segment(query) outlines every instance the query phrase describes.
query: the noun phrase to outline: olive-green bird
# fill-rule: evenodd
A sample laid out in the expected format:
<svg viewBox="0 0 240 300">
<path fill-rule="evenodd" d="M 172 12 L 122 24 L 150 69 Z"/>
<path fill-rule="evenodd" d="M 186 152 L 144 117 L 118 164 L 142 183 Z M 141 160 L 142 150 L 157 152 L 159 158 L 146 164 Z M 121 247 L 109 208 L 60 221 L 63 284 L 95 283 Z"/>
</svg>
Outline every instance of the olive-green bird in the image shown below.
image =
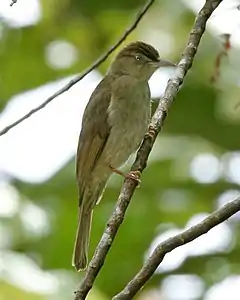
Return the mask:
<svg viewBox="0 0 240 300">
<path fill-rule="evenodd" d="M 112 173 L 115 172 L 128 177 L 134 177 L 134 172 L 124 175 L 118 168 L 126 162 L 131 154 L 137 150 L 147 130 L 150 119 L 151 111 L 150 91 L 148 82 L 153 73 L 160 67 L 172 67 L 176 64 L 166 60 L 160 59 L 159 54 L 152 46 L 142 42 L 132 42 L 120 51 L 111 65 L 109 71 L 93 92 L 85 109 L 82 121 L 82 125 L 77 152 L 76 167 L 76 171 L 79 194 L 79 216 L 78 227 L 73 257 L 73 265 L 78 270 L 86 269 L 87 263 L 87 257 L 93 208 L 100 201 L 107 183 Z"/>
</svg>

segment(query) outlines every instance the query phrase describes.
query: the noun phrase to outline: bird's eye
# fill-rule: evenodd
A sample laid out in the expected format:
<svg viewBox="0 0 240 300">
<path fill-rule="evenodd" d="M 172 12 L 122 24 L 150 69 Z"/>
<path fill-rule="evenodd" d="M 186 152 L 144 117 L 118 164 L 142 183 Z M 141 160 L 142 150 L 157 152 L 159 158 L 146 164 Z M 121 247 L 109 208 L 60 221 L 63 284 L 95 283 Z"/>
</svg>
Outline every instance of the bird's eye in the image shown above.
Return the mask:
<svg viewBox="0 0 240 300">
<path fill-rule="evenodd" d="M 140 55 L 136 55 L 135 57 L 137 61 L 140 61 L 141 60 L 141 56 Z"/>
</svg>

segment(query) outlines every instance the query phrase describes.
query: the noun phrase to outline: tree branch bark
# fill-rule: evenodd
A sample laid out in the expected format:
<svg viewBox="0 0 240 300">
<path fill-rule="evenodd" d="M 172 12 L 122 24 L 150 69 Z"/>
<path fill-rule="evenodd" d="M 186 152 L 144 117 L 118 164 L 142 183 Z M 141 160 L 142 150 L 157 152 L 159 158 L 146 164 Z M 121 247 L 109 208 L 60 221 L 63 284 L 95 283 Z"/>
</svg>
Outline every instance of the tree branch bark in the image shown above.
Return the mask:
<svg viewBox="0 0 240 300">
<path fill-rule="evenodd" d="M 179 63 L 175 74 L 173 78 L 169 80 L 167 87 L 164 94 L 160 100 L 158 107 L 152 119 L 149 129 L 137 154 L 137 156 L 131 170 L 142 172 L 146 166 L 148 157 L 158 134 L 162 128 L 164 121 L 182 82 L 192 64 L 202 36 L 205 30 L 206 24 L 207 21 L 213 12 L 223 0 L 206 0 L 205 4 L 199 13 L 196 19 L 193 27 L 190 33 L 188 43 L 183 53 L 182 58 Z M 79 288 L 75 293 L 74 300 L 81 300 L 85 299 L 103 265 L 108 252 L 113 243 L 115 237 L 120 226 L 123 221 L 127 208 L 130 202 L 136 187 L 136 182 L 131 179 L 127 179 L 124 183 L 114 210 L 113 213 L 108 222 L 102 237 L 89 264 L 84 277 Z"/>
<path fill-rule="evenodd" d="M 150 278 L 154 273 L 157 268 L 163 260 L 166 254 L 170 252 L 178 247 L 186 244 L 192 241 L 202 235 L 206 233 L 214 227 L 226 220 L 234 214 L 240 211 L 240 197 L 229 203 L 228 203 L 218 210 L 214 212 L 207 217 L 201 222 L 194 226 L 193 226 L 182 233 L 174 236 L 164 241 L 157 246 L 154 250 L 141 269 L 136 275 L 126 286 L 122 291 L 113 298 L 113 300 L 129 300 L 133 298 L 135 294 L 139 291 Z"/>
<path fill-rule="evenodd" d="M 5 134 L 10 130 L 22 122 L 30 117 L 37 112 L 42 109 L 54 99 L 68 90 L 74 85 L 81 80 L 89 73 L 97 67 L 107 59 L 110 55 L 130 34 L 137 26 L 143 17 L 154 2 L 154 0 L 147 0 L 146 4 L 141 9 L 138 13 L 135 20 L 131 26 L 127 29 L 114 45 L 105 53 L 94 62 L 88 69 L 78 76 L 70 81 L 69 83 L 64 86 L 43 102 L 42 104 L 31 110 L 26 114 L 14 122 L 7 126 L 1 130 L 0 131 L 0 136 L 4 135 Z M 16 0 L 12 0 L 12 4 L 13 4 L 17 2 Z"/>
</svg>

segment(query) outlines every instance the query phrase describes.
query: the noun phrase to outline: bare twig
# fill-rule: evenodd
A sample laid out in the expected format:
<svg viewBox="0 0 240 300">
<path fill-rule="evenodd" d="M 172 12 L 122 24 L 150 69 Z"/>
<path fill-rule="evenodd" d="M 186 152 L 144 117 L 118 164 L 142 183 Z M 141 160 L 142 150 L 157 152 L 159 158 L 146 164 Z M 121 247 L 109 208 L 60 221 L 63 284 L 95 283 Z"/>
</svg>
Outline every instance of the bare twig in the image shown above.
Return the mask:
<svg viewBox="0 0 240 300">
<path fill-rule="evenodd" d="M 204 6 L 199 13 L 194 24 L 193 28 L 190 33 L 190 37 L 182 58 L 178 66 L 175 76 L 169 80 L 167 87 L 163 96 L 160 100 L 158 107 L 152 119 L 148 134 L 147 133 L 139 150 L 135 161 L 131 169 L 133 170 L 142 172 L 146 166 L 147 160 L 155 140 L 163 125 L 163 123 L 171 106 L 181 84 L 187 72 L 191 66 L 202 36 L 205 30 L 206 23 L 212 13 L 223 0 L 207 0 Z M 128 178 L 124 183 L 113 213 L 109 220 L 102 237 L 96 249 L 92 259 L 86 271 L 85 276 L 82 281 L 79 288 L 75 293 L 75 300 L 81 300 L 85 299 L 93 284 L 104 262 L 108 252 L 113 242 L 119 228 L 124 218 L 125 213 L 136 187 L 136 182 Z"/>
<path fill-rule="evenodd" d="M 220 69 L 223 58 L 227 56 L 230 49 L 231 49 L 231 45 L 230 41 L 231 35 L 229 34 L 223 34 L 222 37 L 224 41 L 223 42 L 223 48 L 218 54 L 215 61 L 214 71 L 212 77 L 211 75 L 210 81 L 212 84 L 216 83 L 220 76 Z"/>
<path fill-rule="evenodd" d="M 10 6 L 13 6 L 16 2 L 17 4 L 17 0 L 12 0 L 12 3 L 11 1 Z"/>
<path fill-rule="evenodd" d="M 123 34 L 113 46 L 104 54 L 95 61 L 89 68 L 72 80 L 67 84 L 51 96 L 40 105 L 30 111 L 19 119 L 4 128 L 0 131 L 0 136 L 5 134 L 11 129 L 19 124 L 43 108 L 53 100 L 57 97 L 62 94 L 68 90 L 74 85 L 81 80 L 89 73 L 97 67 L 106 60 L 113 51 L 124 41 L 137 26 L 143 17 L 154 2 L 154 0 L 148 0 L 144 6 L 139 12 L 136 17 L 135 21 L 133 23 Z"/>
<path fill-rule="evenodd" d="M 163 260 L 166 254 L 170 252 L 178 247 L 186 244 L 192 241 L 202 235 L 205 234 L 214 227 L 218 225 L 236 213 L 240 210 L 240 197 L 231 202 L 226 204 L 221 208 L 211 214 L 207 217 L 201 222 L 194 226 L 193 226 L 182 233 L 176 235 L 164 241 L 157 246 L 154 250 L 141 269 L 131 281 L 127 285 L 122 291 L 113 298 L 113 300 L 128 300 L 132 299 L 135 294 L 140 290 L 153 274 L 159 265 Z"/>
</svg>

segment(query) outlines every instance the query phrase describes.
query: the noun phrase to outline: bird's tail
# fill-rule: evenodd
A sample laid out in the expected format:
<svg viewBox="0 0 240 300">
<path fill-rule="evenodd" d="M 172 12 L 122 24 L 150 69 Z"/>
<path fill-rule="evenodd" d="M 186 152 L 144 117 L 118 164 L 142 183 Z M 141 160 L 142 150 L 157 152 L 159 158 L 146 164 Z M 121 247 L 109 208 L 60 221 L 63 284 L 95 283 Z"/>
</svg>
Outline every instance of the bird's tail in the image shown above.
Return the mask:
<svg viewBox="0 0 240 300">
<path fill-rule="evenodd" d="M 91 229 L 92 215 L 94 206 L 99 202 L 105 189 L 106 181 L 100 183 L 94 190 L 86 188 L 80 201 L 79 216 L 78 225 L 75 243 L 73 255 L 72 265 L 76 268 L 77 272 L 78 271 L 86 269 L 88 261 L 88 250 L 90 234 Z"/>
<path fill-rule="evenodd" d="M 72 263 L 75 267 L 77 271 L 85 269 L 87 265 L 88 257 L 87 259 L 89 240 L 91 227 L 92 217 L 92 209 L 88 211 L 84 212 L 84 205 L 81 206 L 79 213 L 79 218 L 77 231 L 75 244 L 74 249 L 73 257 L 73 261 Z"/>
</svg>

